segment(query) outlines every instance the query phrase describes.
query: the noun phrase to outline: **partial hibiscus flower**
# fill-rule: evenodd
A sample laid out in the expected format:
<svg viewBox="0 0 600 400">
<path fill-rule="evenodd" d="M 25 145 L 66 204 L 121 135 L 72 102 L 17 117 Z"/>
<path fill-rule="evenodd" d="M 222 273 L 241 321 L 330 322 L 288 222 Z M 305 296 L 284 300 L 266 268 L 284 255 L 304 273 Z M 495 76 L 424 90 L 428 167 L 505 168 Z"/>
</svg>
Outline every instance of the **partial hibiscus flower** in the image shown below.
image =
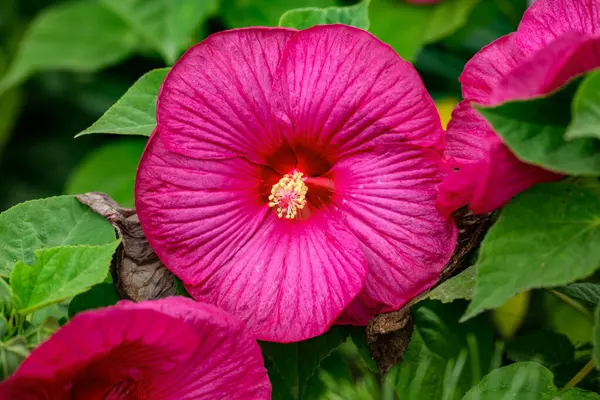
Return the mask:
<svg viewBox="0 0 600 400">
<path fill-rule="evenodd" d="M 259 346 L 249 334 L 244 324 L 223 310 L 182 297 L 171 297 L 164 300 L 135 303 L 124 301 L 112 307 L 80 313 L 32 352 L 12 376 L 0 384 L 0 399 L 15 400 L 110 399 L 196 400 L 203 399 L 269 399 L 271 390 Z"/>
<path fill-rule="evenodd" d="M 299 31 L 277 28 L 249 28 L 216 33 L 189 50 L 170 71 L 159 93 L 156 128 L 141 159 L 136 184 L 136 205 L 144 231 L 157 255 L 185 284 L 193 298 L 215 304 L 243 319 L 259 339 L 282 342 L 300 341 L 323 333 L 347 310 L 341 323 L 365 324 L 374 313 L 397 309 L 435 282 L 457 243 L 455 223 L 439 214 L 435 207 L 437 187 L 443 177 L 443 133 L 435 106 L 414 68 L 378 39 L 363 30 L 341 25 L 328 25 Z"/>
<path fill-rule="evenodd" d="M 585 72 L 600 67 L 600 0 L 537 0 L 525 13 L 517 31 L 501 38 L 484 48 L 468 62 L 460 78 L 464 100 L 455 109 L 448 128 L 446 156 L 457 171 L 450 174 L 441 186 L 438 204 L 441 211 L 447 214 L 467 204 L 475 213 L 486 213 L 502 206 L 515 195 L 535 184 L 560 179 L 561 175 L 523 162 L 510 151 L 483 118 L 472 107 L 473 103 L 488 106 L 498 105 L 507 101 L 524 100 L 551 93 L 573 78 Z"/>
</svg>

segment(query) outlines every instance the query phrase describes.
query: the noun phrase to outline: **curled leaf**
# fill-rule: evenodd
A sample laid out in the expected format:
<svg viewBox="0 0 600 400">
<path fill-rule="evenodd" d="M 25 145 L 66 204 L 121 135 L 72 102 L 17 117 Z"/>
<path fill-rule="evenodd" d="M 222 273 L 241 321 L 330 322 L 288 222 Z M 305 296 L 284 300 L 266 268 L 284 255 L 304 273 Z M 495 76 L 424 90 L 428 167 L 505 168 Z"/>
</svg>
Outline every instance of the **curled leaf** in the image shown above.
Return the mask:
<svg viewBox="0 0 600 400">
<path fill-rule="evenodd" d="M 176 295 L 175 276 L 167 270 L 151 248 L 143 232 L 135 209 L 126 208 L 122 207 L 108 196 L 102 193 L 94 192 L 77 195 L 77 199 L 110 222 L 118 232 L 121 242 L 111 268 L 112 275 L 118 292 L 121 297 L 137 301 L 157 299 Z"/>
</svg>

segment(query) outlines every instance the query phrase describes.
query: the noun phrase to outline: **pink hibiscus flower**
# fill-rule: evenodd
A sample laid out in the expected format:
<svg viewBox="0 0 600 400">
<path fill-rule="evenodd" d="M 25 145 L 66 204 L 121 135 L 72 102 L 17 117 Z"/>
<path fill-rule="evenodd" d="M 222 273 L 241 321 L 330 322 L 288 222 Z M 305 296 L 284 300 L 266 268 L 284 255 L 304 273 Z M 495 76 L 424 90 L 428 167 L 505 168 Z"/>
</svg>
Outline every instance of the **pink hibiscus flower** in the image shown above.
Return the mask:
<svg viewBox="0 0 600 400">
<path fill-rule="evenodd" d="M 434 283 L 455 247 L 456 229 L 452 221 L 441 216 L 435 208 L 436 188 L 442 177 L 442 161 L 439 153 L 443 139 L 439 116 L 415 69 L 386 45 L 365 31 L 342 25 L 328 25 L 298 31 L 276 28 L 252 28 L 216 33 L 187 52 L 170 71 L 158 98 L 157 127 L 142 157 L 136 183 L 136 206 L 147 239 L 166 266 L 183 280 L 192 297 L 218 305 L 244 320 L 258 339 L 283 342 L 302 340 L 324 333 L 358 295 L 343 322 L 365 324 L 375 312 L 396 309 Z"/>
<path fill-rule="evenodd" d="M 440 188 L 439 207 L 443 212 L 448 213 L 467 204 L 475 213 L 487 213 L 503 205 L 513 196 L 535 184 L 560 179 L 560 175 L 520 161 L 502 142 L 487 123 L 472 107 L 472 103 L 491 106 L 514 100 L 523 100 L 550 93 L 563 85 L 572 78 L 600 66 L 600 0 L 537 0 L 526 12 L 517 31 L 495 41 L 480 51 L 467 64 L 460 78 L 464 100 L 456 108 L 448 128 L 447 157 L 459 171 L 449 175 Z"/>
<path fill-rule="evenodd" d="M 441 148 L 443 133 L 435 106 L 414 68 L 386 45 L 365 31 L 343 25 L 328 25 L 298 31 L 276 28 L 249 28 L 216 33 L 189 50 L 169 72 L 158 98 L 157 125 L 142 158 L 136 182 L 136 205 L 143 228 L 154 250 L 169 269 L 182 279 L 193 297 L 219 306 L 244 320 L 258 339 L 283 342 L 298 341 L 324 333 L 358 295 L 344 322 L 365 324 L 373 313 L 397 308 L 434 283 L 455 247 L 456 229 L 452 221 L 441 216 L 435 208 L 436 188 L 442 177 Z"/>
<path fill-rule="evenodd" d="M 113 307 L 85 312 L 76 316 L 28 356 L 12 377 L 0 384 L 0 399 L 21 400 L 83 399 L 87 400 L 150 399 L 154 400 L 231 399 L 269 399 L 271 390 L 259 346 L 248 333 L 244 324 L 220 309 L 180 297 L 172 297 L 162 300 L 137 303 L 123 301 Z"/>
</svg>

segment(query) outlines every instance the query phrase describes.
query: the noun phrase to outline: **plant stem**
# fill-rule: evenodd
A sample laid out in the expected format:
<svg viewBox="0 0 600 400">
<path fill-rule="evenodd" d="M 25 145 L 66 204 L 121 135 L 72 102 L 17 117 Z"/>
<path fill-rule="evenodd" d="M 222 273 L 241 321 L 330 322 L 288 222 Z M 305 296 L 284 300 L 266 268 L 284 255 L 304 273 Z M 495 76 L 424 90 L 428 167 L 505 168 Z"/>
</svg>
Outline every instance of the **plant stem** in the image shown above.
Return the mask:
<svg viewBox="0 0 600 400">
<path fill-rule="evenodd" d="M 594 318 L 591 312 L 587 308 L 577 301 L 566 295 L 555 290 L 548 290 L 553 294 L 574 309 L 582 314 L 589 319 L 593 321 Z"/>
<path fill-rule="evenodd" d="M 583 380 L 594 367 L 594 360 L 592 359 L 567 383 L 563 389 L 564 390 L 566 390 L 574 387 Z"/>
</svg>

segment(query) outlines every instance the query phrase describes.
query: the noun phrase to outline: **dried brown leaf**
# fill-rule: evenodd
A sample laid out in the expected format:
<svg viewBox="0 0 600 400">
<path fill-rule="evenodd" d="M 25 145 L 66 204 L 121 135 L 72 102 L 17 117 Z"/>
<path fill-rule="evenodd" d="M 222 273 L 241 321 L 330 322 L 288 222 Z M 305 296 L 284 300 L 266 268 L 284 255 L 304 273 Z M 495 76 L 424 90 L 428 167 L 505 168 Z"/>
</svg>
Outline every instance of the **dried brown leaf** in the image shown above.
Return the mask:
<svg viewBox="0 0 600 400">
<path fill-rule="evenodd" d="M 125 208 L 121 206 L 104 193 L 90 192 L 76 196 L 78 200 L 109 221 L 116 229 L 122 241 L 112 265 L 111 270 L 118 293 L 123 298 L 139 301 L 156 299 L 176 295 L 175 279 L 173 274 L 165 268 L 150 246 L 143 232 L 135 209 Z"/>
</svg>

